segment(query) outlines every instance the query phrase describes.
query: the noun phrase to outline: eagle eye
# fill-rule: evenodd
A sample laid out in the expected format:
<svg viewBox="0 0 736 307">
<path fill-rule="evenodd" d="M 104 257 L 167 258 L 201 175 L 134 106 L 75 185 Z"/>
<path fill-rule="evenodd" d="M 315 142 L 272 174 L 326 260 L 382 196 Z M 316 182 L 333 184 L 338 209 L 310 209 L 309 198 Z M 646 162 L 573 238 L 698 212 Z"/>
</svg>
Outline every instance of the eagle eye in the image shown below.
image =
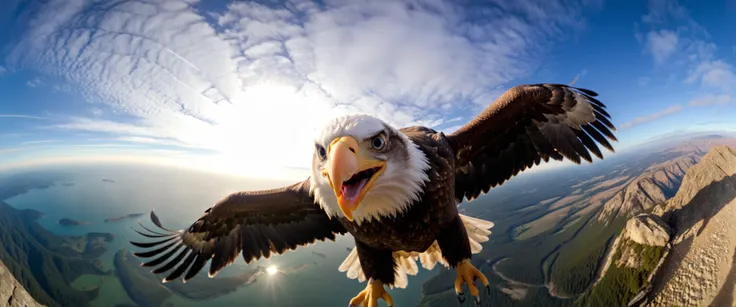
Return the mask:
<svg viewBox="0 0 736 307">
<path fill-rule="evenodd" d="M 327 159 L 326 158 L 326 151 L 324 147 L 319 145 L 316 145 L 317 154 L 318 154 L 320 159 L 323 160 Z"/>
<path fill-rule="evenodd" d="M 383 148 L 387 145 L 386 144 L 384 137 L 382 135 L 378 135 L 378 136 L 373 137 L 371 141 L 371 146 L 373 149 L 380 150 L 385 149 Z"/>
</svg>

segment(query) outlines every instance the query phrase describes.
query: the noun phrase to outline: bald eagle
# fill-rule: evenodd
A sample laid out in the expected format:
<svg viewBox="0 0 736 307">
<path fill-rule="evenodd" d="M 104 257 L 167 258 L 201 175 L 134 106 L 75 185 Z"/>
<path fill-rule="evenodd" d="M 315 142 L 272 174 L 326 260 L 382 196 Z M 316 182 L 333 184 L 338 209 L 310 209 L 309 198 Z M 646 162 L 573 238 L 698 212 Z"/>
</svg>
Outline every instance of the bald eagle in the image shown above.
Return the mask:
<svg viewBox="0 0 736 307">
<path fill-rule="evenodd" d="M 609 115 L 593 91 L 560 84 L 519 85 L 510 89 L 470 122 L 449 135 L 424 127 L 415 126 L 398 129 L 373 116 L 361 114 L 338 117 L 328 123 L 315 139 L 311 176 L 303 181 L 278 189 L 234 193 L 220 200 L 185 230 L 176 231 L 165 228 L 153 211 L 150 217 L 159 230 L 144 227 L 138 233 L 155 241 L 130 243 L 145 250 L 134 254 L 142 258 L 154 258 L 141 265 L 158 267 L 153 272 L 157 274 L 169 272 L 164 282 L 183 277 L 184 282 L 194 277 L 211 260 L 208 275 L 212 277 L 242 254 L 246 263 L 325 239 L 335 240 L 336 236 L 349 233 L 354 237 L 355 247 L 339 268 L 353 278 L 368 280 L 367 287 L 350 301 L 351 307 L 362 303 L 373 307 L 380 298 L 393 307 L 393 300 L 384 287 L 406 286 L 406 274 L 417 274 L 416 259 L 428 270 L 440 263 L 457 271 L 455 289 L 459 300 L 465 301 L 462 285 L 466 282 L 476 304 L 480 304 L 479 290 L 474 284 L 477 279 L 490 291 L 488 280 L 470 261 L 472 254 L 480 251 L 482 242 L 487 241 L 493 223 L 459 214 L 457 205 L 464 200 L 470 201 L 521 172 L 545 161 L 566 159 L 579 164 L 582 159 L 592 163 L 591 153 L 603 160 L 598 144 L 614 152 L 608 140 L 616 141 Z"/>
</svg>

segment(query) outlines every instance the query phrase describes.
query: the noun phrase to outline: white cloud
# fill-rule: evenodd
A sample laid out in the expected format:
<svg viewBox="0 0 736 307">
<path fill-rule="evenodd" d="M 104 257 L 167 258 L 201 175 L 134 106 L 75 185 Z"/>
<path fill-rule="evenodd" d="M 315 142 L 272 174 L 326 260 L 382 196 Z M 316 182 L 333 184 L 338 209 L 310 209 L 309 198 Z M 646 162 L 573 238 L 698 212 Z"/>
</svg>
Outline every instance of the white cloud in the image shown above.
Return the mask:
<svg viewBox="0 0 736 307">
<path fill-rule="evenodd" d="M 649 12 L 641 18 L 652 30 L 648 33 L 645 48 L 653 53 L 655 61 L 659 64 L 670 63 L 672 68 L 679 72 L 671 72 L 672 76 L 682 77 L 683 83 L 697 86 L 696 93 L 697 97 L 688 103 L 687 107 L 721 105 L 730 103 L 734 94 L 733 90 L 736 86 L 736 74 L 732 66 L 728 61 L 717 56 L 718 46 L 711 41 L 711 36 L 689 13 L 687 9 L 676 0 L 649 0 Z M 676 28 L 666 29 L 673 24 L 678 24 Z M 636 33 L 641 37 L 641 33 Z"/>
<path fill-rule="evenodd" d="M 721 105 L 725 105 L 733 102 L 734 98 L 730 95 L 726 94 L 717 95 L 711 94 L 706 94 L 706 95 L 694 99 L 689 102 L 689 106 L 698 106 Z"/>
<path fill-rule="evenodd" d="M 675 32 L 667 30 L 662 30 L 658 31 L 651 31 L 647 34 L 645 47 L 652 55 L 657 64 L 664 64 L 672 54 L 674 54 L 677 49 L 678 41 L 678 36 Z"/>
<path fill-rule="evenodd" d="M 648 115 L 635 118 L 630 121 L 620 125 L 620 129 L 627 129 L 632 127 L 638 125 L 650 122 L 665 116 L 677 113 L 682 111 L 683 107 L 680 105 L 674 105 L 668 108 L 653 114 Z"/>
<path fill-rule="evenodd" d="M 6 61 L 22 68 L 31 68 L 63 78 L 92 102 L 105 104 L 105 113 L 94 112 L 95 117 L 74 117 L 54 128 L 108 133 L 133 143 L 165 141 L 169 143 L 218 151 L 260 165 L 309 166 L 313 130 L 328 117 L 347 112 L 361 111 L 376 114 L 394 125 L 426 124 L 431 126 L 448 125 L 447 114 L 469 108 L 457 105 L 457 101 L 468 101 L 485 106 L 514 80 L 527 74 L 542 62 L 545 48 L 584 26 L 583 6 L 600 7 L 597 2 L 570 3 L 566 1 L 491 1 L 480 7 L 461 7 L 449 0 L 366 1 L 334 0 L 319 6 L 307 1 L 289 1 L 284 6 L 239 2 L 228 5 L 226 12 L 203 12 L 204 1 L 136 1 L 116 3 L 114 10 L 89 9 L 89 1 L 51 0 L 31 15 L 30 28 Z M 204 16 L 213 17 L 217 24 L 210 24 Z"/>
<path fill-rule="evenodd" d="M 118 141 L 134 143 L 150 144 L 157 145 L 163 145 L 181 147 L 190 147 L 186 144 L 175 140 L 170 139 L 166 139 L 146 137 L 128 136 L 120 137 L 115 139 Z"/>
<path fill-rule="evenodd" d="M 43 84 L 44 83 L 40 80 L 41 79 L 37 77 L 33 79 L 27 81 L 26 84 L 29 87 L 34 88 Z"/>
<path fill-rule="evenodd" d="M 700 81 L 701 86 L 720 89 L 725 92 L 730 92 L 736 85 L 736 76 L 731 65 L 721 60 L 709 61 L 703 62 L 693 69 L 685 81 L 687 83 L 691 83 Z"/>
<path fill-rule="evenodd" d="M 5 67 L 1 66 L 0 67 L 0 75 L 2 75 L 6 73 L 7 71 L 7 69 Z"/>
</svg>

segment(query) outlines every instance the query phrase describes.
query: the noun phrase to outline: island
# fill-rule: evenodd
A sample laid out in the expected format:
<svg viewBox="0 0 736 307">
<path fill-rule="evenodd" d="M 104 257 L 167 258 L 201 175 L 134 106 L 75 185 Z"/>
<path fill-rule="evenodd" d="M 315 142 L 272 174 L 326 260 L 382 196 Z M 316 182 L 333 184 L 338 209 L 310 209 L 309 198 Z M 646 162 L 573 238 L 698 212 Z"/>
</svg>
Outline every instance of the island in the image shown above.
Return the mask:
<svg viewBox="0 0 736 307">
<path fill-rule="evenodd" d="M 88 221 L 79 221 L 66 218 L 63 218 L 59 220 L 58 223 L 63 226 L 71 226 L 88 225 L 92 223 Z"/>
<path fill-rule="evenodd" d="M 73 186 L 76 184 L 70 182 L 67 182 L 62 184 L 60 185 L 66 187 Z"/>
<path fill-rule="evenodd" d="M 134 213 L 126 215 L 123 216 L 106 218 L 104 221 L 105 221 L 105 223 L 115 222 L 127 219 L 136 218 L 145 215 L 145 213 Z"/>
<path fill-rule="evenodd" d="M 101 180 L 102 182 L 115 183 L 115 181 L 111 179 L 104 178 Z"/>
</svg>

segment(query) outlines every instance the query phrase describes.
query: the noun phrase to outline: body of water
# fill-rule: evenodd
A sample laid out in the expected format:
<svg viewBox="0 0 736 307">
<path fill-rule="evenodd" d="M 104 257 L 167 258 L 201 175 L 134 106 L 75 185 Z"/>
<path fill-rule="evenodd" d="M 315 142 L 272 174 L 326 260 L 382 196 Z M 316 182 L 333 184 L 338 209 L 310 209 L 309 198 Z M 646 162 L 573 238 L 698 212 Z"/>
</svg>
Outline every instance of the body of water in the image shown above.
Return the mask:
<svg viewBox="0 0 736 307">
<path fill-rule="evenodd" d="M 63 173 L 63 178 L 55 186 L 18 195 L 5 200 L 9 204 L 18 209 L 28 208 L 40 211 L 45 214 L 38 222 L 47 229 L 59 235 L 84 235 L 89 232 L 103 232 L 115 234 L 115 240 L 108 245 L 108 250 L 101 258 L 104 268 L 113 268 L 113 256 L 120 249 L 135 250 L 128 240 L 141 238 L 132 229 L 137 226 L 137 218 L 105 223 L 105 218 L 121 216 L 133 213 L 147 213 L 139 220 L 150 224 L 147 214 L 154 208 L 166 227 L 179 229 L 186 227 L 218 200 L 235 191 L 272 188 L 294 183 L 286 182 L 260 181 L 171 168 L 133 165 L 115 165 L 93 166 L 61 167 L 53 171 Z M 218 276 L 229 276 L 241 274 L 258 265 L 286 267 L 294 267 L 307 264 L 307 269 L 287 275 L 259 276 L 257 282 L 243 286 L 235 292 L 214 299 L 203 301 L 192 301 L 175 295 L 167 302 L 177 306 L 230 306 L 234 305 L 265 306 L 343 306 L 367 284 L 350 279 L 336 269 L 348 254 L 347 248 L 355 246 L 351 236 L 340 236 L 336 242 L 323 242 L 246 265 L 241 257 Z M 75 287 L 82 288 L 100 285 L 100 295 L 93 306 L 112 306 L 116 304 L 133 304 L 116 276 L 82 276 L 74 283 Z M 389 290 L 397 306 L 416 306 L 421 298 L 421 284 L 437 273 L 424 270 L 417 276 L 410 276 L 408 288 Z M 62 226 L 57 222 L 63 218 L 92 222 L 88 225 L 72 226 Z M 204 269 L 196 278 L 208 278 Z M 313 251 L 326 256 L 315 255 Z"/>
</svg>

